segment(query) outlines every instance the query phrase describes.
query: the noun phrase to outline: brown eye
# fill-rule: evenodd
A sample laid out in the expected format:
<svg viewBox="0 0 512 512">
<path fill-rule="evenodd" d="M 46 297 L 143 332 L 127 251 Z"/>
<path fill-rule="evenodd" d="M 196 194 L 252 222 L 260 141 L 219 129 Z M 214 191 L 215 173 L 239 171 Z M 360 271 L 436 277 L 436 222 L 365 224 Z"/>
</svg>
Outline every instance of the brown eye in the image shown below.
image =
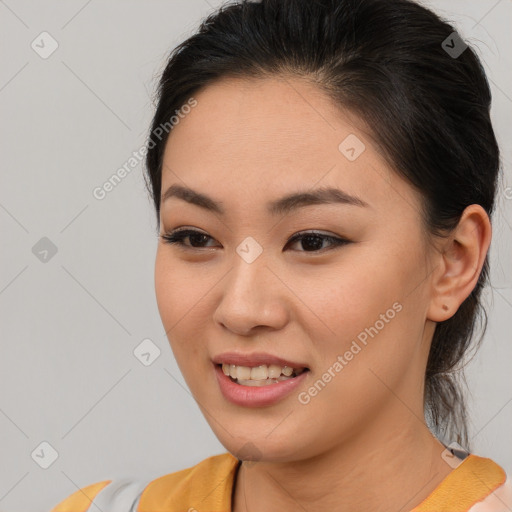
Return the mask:
<svg viewBox="0 0 512 512">
<path fill-rule="evenodd" d="M 207 242 L 208 238 L 209 239 L 213 240 L 213 238 L 203 233 L 196 230 L 186 229 L 176 231 L 169 233 L 165 233 L 161 235 L 161 237 L 165 243 L 173 244 L 177 244 L 185 247 L 191 247 L 186 244 L 183 241 L 189 237 L 192 248 L 200 248 L 204 247 L 202 244 Z"/>
<path fill-rule="evenodd" d="M 298 252 L 317 252 L 324 249 L 322 246 L 324 242 L 328 241 L 331 245 L 327 247 L 328 250 L 343 245 L 350 243 L 351 241 L 341 238 L 314 232 L 304 232 L 296 235 L 288 242 L 288 244 L 297 242 L 301 243 L 304 250 Z"/>
</svg>

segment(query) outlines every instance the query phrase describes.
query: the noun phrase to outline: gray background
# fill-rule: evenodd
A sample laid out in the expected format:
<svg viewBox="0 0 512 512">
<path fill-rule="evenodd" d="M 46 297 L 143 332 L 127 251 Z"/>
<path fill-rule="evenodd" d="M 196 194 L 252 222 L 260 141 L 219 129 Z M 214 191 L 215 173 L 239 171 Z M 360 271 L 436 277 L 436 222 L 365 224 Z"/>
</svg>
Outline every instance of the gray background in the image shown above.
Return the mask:
<svg viewBox="0 0 512 512">
<path fill-rule="evenodd" d="M 122 1 L 48 1 L 0 0 L 0 33 L 3 62 L 0 72 L 2 167 L 0 189 L 0 222 L 2 233 L 0 288 L 1 339 L 0 378 L 0 511 L 31 512 L 47 510 L 81 486 L 122 476 L 149 479 L 188 467 L 213 454 L 224 452 L 185 386 L 165 336 L 156 305 L 153 276 L 156 242 L 154 213 L 144 186 L 140 163 L 101 201 L 92 194 L 144 144 L 153 109 L 151 95 L 169 50 L 193 32 L 203 17 L 223 2 L 210 0 Z M 425 3 L 454 22 L 466 40 L 476 46 L 484 62 L 493 90 L 493 118 L 503 155 L 505 175 L 500 187 L 491 248 L 492 289 L 486 288 L 485 299 L 491 312 L 483 348 L 468 367 L 468 381 L 473 393 L 471 413 L 474 453 L 492 458 L 511 473 L 512 384 L 510 375 L 512 310 L 511 231 L 512 221 L 511 128 L 512 112 L 511 53 L 512 1 L 435 1 Z M 132 353 L 143 339 L 150 339 L 162 353 L 151 365 L 145 366 Z M 59 43 L 56 52 L 44 59 L 30 45 L 45 30 Z M 35 255 L 32 248 L 45 236 L 57 247 L 56 255 Z M 39 466 L 50 463 L 51 450 L 40 443 L 48 442 L 59 456 L 46 470 Z"/>
</svg>

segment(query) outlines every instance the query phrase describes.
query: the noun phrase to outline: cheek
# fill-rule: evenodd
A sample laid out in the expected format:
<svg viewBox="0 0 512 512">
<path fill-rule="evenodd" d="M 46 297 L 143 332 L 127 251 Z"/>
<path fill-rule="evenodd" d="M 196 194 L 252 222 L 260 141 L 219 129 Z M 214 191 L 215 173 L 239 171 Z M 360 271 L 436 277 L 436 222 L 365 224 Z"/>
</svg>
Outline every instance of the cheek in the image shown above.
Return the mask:
<svg viewBox="0 0 512 512">
<path fill-rule="evenodd" d="M 388 247 L 388 251 L 376 251 L 375 246 L 369 244 L 364 254 L 358 251 L 357 258 L 349 258 L 337 268 L 332 268 L 327 275 L 319 270 L 316 275 L 309 274 L 297 280 L 297 294 L 308 306 L 304 309 L 309 338 L 313 340 L 315 357 L 321 374 L 336 362 L 339 355 L 347 361 L 345 374 L 354 371 L 354 367 L 365 366 L 368 374 L 368 366 L 374 365 L 378 368 L 393 372 L 401 365 L 406 364 L 421 337 L 422 326 L 420 287 L 412 294 L 415 285 L 411 285 L 424 270 L 419 268 L 417 254 L 410 254 L 404 257 L 399 248 Z"/>
<path fill-rule="evenodd" d="M 179 284 L 176 278 L 176 274 L 172 272 L 171 266 L 161 254 L 161 250 L 158 250 L 155 265 L 155 291 L 156 299 L 161 319 L 166 331 L 174 324 L 173 319 L 175 315 L 177 302 L 176 297 Z"/>
<path fill-rule="evenodd" d="M 207 352 L 207 342 L 205 338 L 208 302 L 208 292 L 214 284 L 207 278 L 198 280 L 198 271 L 193 269 L 192 265 L 180 264 L 178 258 L 172 258 L 165 253 L 165 247 L 157 253 L 155 265 L 155 293 L 160 316 L 170 345 L 176 360 L 185 377 L 189 369 L 204 364 Z"/>
<path fill-rule="evenodd" d="M 326 354 L 333 351 L 343 353 L 345 345 L 350 345 L 350 341 L 378 320 L 380 314 L 385 314 L 401 296 L 400 283 L 387 268 L 384 261 L 367 262 L 362 258 L 348 259 L 338 266 L 331 266 L 328 270 L 320 268 L 309 272 L 297 274 L 294 280 L 293 290 L 305 305 L 300 307 L 304 313 L 303 320 L 307 320 L 306 324 L 312 340 L 325 340 L 314 348 Z"/>
<path fill-rule="evenodd" d="M 161 318 L 167 330 L 172 328 L 172 332 L 179 327 L 181 323 L 185 322 L 190 315 L 194 315 L 201 307 L 201 298 L 206 292 L 209 284 L 202 279 L 198 279 L 198 272 L 194 271 L 192 266 L 180 263 L 179 259 L 166 254 L 167 250 L 163 248 L 158 250 L 155 265 L 155 288 L 156 298 Z"/>
<path fill-rule="evenodd" d="M 330 330 L 324 329 L 325 336 L 314 336 L 313 329 L 311 339 L 315 340 L 315 351 L 318 358 L 318 369 L 314 378 L 329 382 L 318 396 L 315 407 L 324 408 L 340 400 L 345 403 L 345 412 L 349 411 L 357 417 L 371 405 L 376 406 L 389 392 L 383 381 L 392 389 L 408 371 L 410 363 L 421 344 L 424 323 L 422 287 L 418 285 L 419 276 L 424 270 L 419 267 L 417 255 L 411 254 L 406 258 L 390 251 L 388 255 L 381 253 L 375 258 L 376 249 L 368 249 L 374 254 L 367 259 L 362 257 L 332 274 L 328 285 L 324 289 L 324 293 L 315 294 L 314 307 Z"/>
</svg>

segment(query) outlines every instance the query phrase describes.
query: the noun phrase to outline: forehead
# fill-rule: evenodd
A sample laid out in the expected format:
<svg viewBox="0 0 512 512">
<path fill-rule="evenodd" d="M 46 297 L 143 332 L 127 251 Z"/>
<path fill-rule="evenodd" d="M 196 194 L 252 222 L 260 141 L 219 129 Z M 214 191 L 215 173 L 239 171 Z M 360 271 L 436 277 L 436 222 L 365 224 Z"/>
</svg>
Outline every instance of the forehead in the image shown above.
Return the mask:
<svg viewBox="0 0 512 512">
<path fill-rule="evenodd" d="M 215 187 L 216 196 L 243 198 L 249 205 L 260 196 L 279 196 L 289 191 L 320 186 L 336 186 L 371 203 L 389 199 L 390 187 L 403 187 L 407 184 L 395 183 L 398 179 L 374 148 L 361 120 L 336 106 L 318 87 L 306 81 L 287 77 L 244 80 L 229 78 L 210 84 L 193 96 L 198 103 L 172 130 L 167 142 L 162 170 L 162 194 L 173 183 L 181 183 L 206 192 Z M 350 161 L 339 147 L 349 137 L 355 136 L 364 144 L 364 150 L 357 159 Z"/>
<path fill-rule="evenodd" d="M 208 155 L 229 156 L 232 161 L 238 157 L 247 159 L 260 155 L 271 155 L 273 160 L 288 159 L 300 160 L 303 155 L 316 152 L 316 156 L 338 156 L 337 142 L 342 132 L 348 128 L 334 105 L 318 88 L 304 81 L 287 77 L 276 78 L 242 79 L 227 78 L 209 85 L 194 96 L 198 105 L 173 129 L 169 138 L 169 150 L 177 157 L 172 147 L 174 139 L 177 151 L 204 150 Z M 181 143 L 186 138 L 189 144 L 185 148 Z"/>
</svg>

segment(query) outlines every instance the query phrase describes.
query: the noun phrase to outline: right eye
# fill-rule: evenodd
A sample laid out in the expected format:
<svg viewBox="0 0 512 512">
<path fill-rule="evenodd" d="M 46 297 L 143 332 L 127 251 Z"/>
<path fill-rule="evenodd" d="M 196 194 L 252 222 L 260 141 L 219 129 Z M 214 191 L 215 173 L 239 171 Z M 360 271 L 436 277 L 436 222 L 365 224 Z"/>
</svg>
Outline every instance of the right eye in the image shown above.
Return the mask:
<svg viewBox="0 0 512 512">
<path fill-rule="evenodd" d="M 162 240 L 166 243 L 171 244 L 176 244 L 186 248 L 202 248 L 202 244 L 208 239 L 214 240 L 213 238 L 199 231 L 190 229 L 182 229 L 180 230 L 176 230 L 169 233 L 164 233 L 160 235 Z M 184 243 L 184 239 L 189 238 L 192 244 L 192 247 Z"/>
</svg>

